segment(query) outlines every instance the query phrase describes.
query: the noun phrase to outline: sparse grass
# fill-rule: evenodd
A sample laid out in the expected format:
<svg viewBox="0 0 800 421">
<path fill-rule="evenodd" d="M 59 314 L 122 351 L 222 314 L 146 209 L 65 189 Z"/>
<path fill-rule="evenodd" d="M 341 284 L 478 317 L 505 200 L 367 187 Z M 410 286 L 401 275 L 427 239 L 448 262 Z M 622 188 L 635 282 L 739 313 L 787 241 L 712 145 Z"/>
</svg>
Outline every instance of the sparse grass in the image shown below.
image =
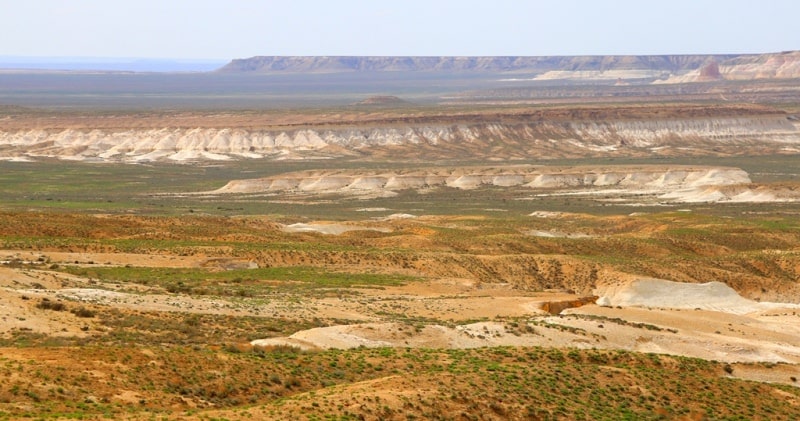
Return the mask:
<svg viewBox="0 0 800 421">
<path fill-rule="evenodd" d="M 276 267 L 253 269 L 221 270 L 138 267 L 86 267 L 62 266 L 57 270 L 84 277 L 109 282 L 132 283 L 162 288 L 171 293 L 200 295 L 235 296 L 247 297 L 262 296 L 278 293 L 311 293 L 316 290 L 335 290 L 353 288 L 376 288 L 401 285 L 416 279 L 408 276 L 362 273 L 335 272 L 313 267 Z"/>
<path fill-rule="evenodd" d="M 370 207 L 385 207 L 397 212 L 449 215 L 498 215 L 486 209 L 502 208 L 515 217 L 521 217 L 535 210 L 560 211 L 601 215 L 628 215 L 632 208 L 611 203 L 599 203 L 589 199 L 562 197 L 538 197 L 531 201 L 531 190 L 526 188 L 508 190 L 487 188 L 465 191 L 454 189 L 441 189 L 435 194 L 421 194 L 405 191 L 396 197 L 359 200 L 357 204 L 334 196 L 332 200 L 287 202 L 256 195 L 238 195 L 215 198 L 199 196 L 174 196 L 169 194 L 215 190 L 233 179 L 266 177 L 286 172 L 313 169 L 401 168 L 424 167 L 425 163 L 371 162 L 344 160 L 302 162 L 273 161 L 267 166 L 256 160 L 246 160 L 207 166 L 170 165 L 165 163 L 156 166 L 121 164 L 97 164 L 52 160 L 26 163 L 0 161 L 0 194 L 4 198 L 1 208 L 11 210 L 36 209 L 54 211 L 129 213 L 156 215 L 196 214 L 231 215 L 286 215 L 333 219 L 345 219 L 363 216 L 354 209 Z M 796 155 L 777 156 L 648 158 L 613 158 L 542 160 L 521 160 L 514 163 L 541 165 L 629 165 L 648 164 L 721 165 L 739 167 L 747 171 L 755 182 L 796 182 L 799 176 Z M 784 204 L 771 204 L 727 204 L 723 206 L 688 205 L 680 207 L 701 210 L 705 213 L 737 217 L 743 212 L 782 212 L 788 207 Z M 447 165 L 473 165 L 486 163 L 466 160 L 454 160 Z M 662 212 L 664 207 L 655 206 L 635 209 L 641 212 Z"/>
<path fill-rule="evenodd" d="M 213 403 L 217 411 L 207 415 L 235 419 L 249 417 L 240 410 L 255 411 L 248 416 L 287 419 L 298 413 L 323 419 L 355 417 L 359 414 L 410 415 L 419 418 L 446 418 L 462 413 L 471 414 L 492 413 L 516 420 L 528 417 L 582 419 L 658 419 L 700 415 L 714 419 L 759 418 L 768 412 L 770 419 L 795 419 L 800 412 L 786 397 L 800 398 L 799 388 L 723 378 L 724 364 L 695 359 L 618 351 L 544 349 L 540 348 L 494 348 L 455 350 L 405 349 L 359 349 L 342 351 L 304 352 L 285 347 L 270 348 L 225 346 L 218 349 L 202 347 L 103 347 L 85 346 L 72 358 L 63 358 L 71 349 L 57 348 L 32 350 L 31 359 L 0 359 L 0 370 L 6 374 L 0 398 L 0 409 L 10 418 L 27 414 L 70 413 L 88 417 L 110 414 L 118 418 L 124 414 L 144 416 L 155 409 L 168 416 L 180 415 L 199 402 Z M 100 363 L 115 365 L 112 376 L 101 379 L 86 375 L 84 370 Z M 126 402 L 115 395 L 120 388 L 136 393 L 137 401 Z M 358 387 L 360 382 L 374 380 L 369 388 Z M 202 417 L 206 410 L 198 408 L 191 411 Z M 89 389 L 96 400 L 86 404 Z M 19 382 L 19 375 L 37 382 Z M 11 403 L 25 402 L 27 409 Z"/>
<path fill-rule="evenodd" d="M 575 215 L 557 219 L 506 216 L 450 217 L 398 226 L 394 232 L 332 236 L 282 233 L 273 223 L 257 217 L 230 218 L 211 216 L 171 217 L 116 216 L 102 217 L 80 214 L 24 213 L 12 212 L 0 216 L 0 249 L 138 253 L 180 256 L 200 255 L 256 262 L 262 269 L 220 271 L 214 268 L 185 270 L 146 268 L 55 267 L 49 262 L 32 262 L 31 268 L 49 267 L 97 279 L 139 283 L 179 292 L 203 295 L 250 296 L 271 292 L 396 285 L 422 277 L 462 276 L 485 282 L 506 282 L 521 288 L 536 290 L 557 288 L 578 291 L 596 284 L 601 267 L 640 275 L 692 281 L 715 279 L 735 285 L 762 282 L 764 278 L 776 279 L 780 288 L 790 288 L 798 277 L 796 244 L 800 243 L 800 224 L 793 215 L 772 215 L 734 219 L 716 216 L 670 212 L 630 217 L 606 217 Z M 588 238 L 549 238 L 527 235 L 530 230 L 580 231 L 594 235 Z M 425 249 L 394 240 L 406 237 L 421 241 Z M 5 265 L 19 265 L 23 263 L 10 260 Z"/>
<path fill-rule="evenodd" d="M 589 290 L 604 270 L 692 281 L 723 280 L 735 286 L 769 284 L 769 293 L 793 292 L 800 275 L 800 225 L 795 204 L 691 206 L 691 213 L 635 208 L 650 214 L 629 217 L 632 208 L 561 197 L 527 201 L 530 190 L 444 189 L 438 194 L 403 192 L 395 198 L 286 204 L 255 196 L 216 197 L 152 195 L 214 189 L 232 178 L 249 178 L 302 169 L 365 166 L 360 162 L 262 163 L 246 161 L 216 166 L 126 166 L 52 162 L 27 164 L 0 162 L 0 195 L 4 196 L 0 218 L 0 248 L 13 250 L 148 254 L 257 262 L 262 268 L 225 270 L 224 265 L 185 269 L 115 265 L 87 261 L 65 262 L 9 260 L 2 265 L 27 276 L 76 275 L 93 287 L 187 295 L 200 299 L 221 296 L 231 302 L 258 303 L 277 296 L 300 306 L 307 297 L 354 296 L 356 289 L 396 286 L 427 278 L 459 278 L 529 289 Z M 84 318 L 86 337 L 50 336 L 19 328 L 0 340 L 0 419 L 37 418 L 135 418 L 280 419 L 302 414 L 309 419 L 467 419 L 481 415 L 505 419 L 798 419 L 798 388 L 736 380 L 737 367 L 701 360 L 617 351 L 529 348 L 497 348 L 458 350 L 410 349 L 365 349 L 304 352 L 290 346 L 252 347 L 252 339 L 287 336 L 304 329 L 353 322 L 260 314 L 244 316 L 130 310 L 107 305 L 42 300 L 30 306 L 59 317 Z M 443 216 L 389 224 L 391 233 L 351 233 L 340 236 L 282 233 L 274 222 L 370 219 L 355 208 L 386 207 L 395 212 Z M 780 175 L 797 157 L 757 158 L 688 158 L 680 162 L 741 166 L 753 172 L 755 181 L 780 181 L 796 175 Z M 376 307 L 375 316 L 404 324 L 407 331 L 421 330 L 428 324 L 452 325 L 476 320 L 446 320 L 406 314 L 401 307 Z M 586 330 L 524 318 L 503 320 L 510 334 L 535 334 L 550 328 L 593 340 Z M 528 235 L 531 230 L 587 233 L 588 238 L 547 238 Z M 592 318 L 596 321 L 656 331 L 663 327 L 611 318 Z M 535 210 L 575 212 L 562 218 L 533 218 L 526 215 Z M 599 163 L 667 163 L 671 160 L 625 159 Z M 501 206 L 508 212 L 486 211 Z"/>
</svg>

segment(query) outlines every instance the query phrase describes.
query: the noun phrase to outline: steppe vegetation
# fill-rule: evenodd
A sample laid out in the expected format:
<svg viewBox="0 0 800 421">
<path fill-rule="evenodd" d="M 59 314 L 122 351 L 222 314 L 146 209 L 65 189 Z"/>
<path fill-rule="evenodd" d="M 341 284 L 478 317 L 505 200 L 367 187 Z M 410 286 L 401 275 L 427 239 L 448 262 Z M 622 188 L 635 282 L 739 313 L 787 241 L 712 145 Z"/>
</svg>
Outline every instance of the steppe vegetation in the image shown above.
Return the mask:
<svg viewBox="0 0 800 421">
<path fill-rule="evenodd" d="M 618 352 L 524 348 L 490 348 L 463 350 L 403 349 L 365 349 L 319 352 L 299 352 L 293 349 L 249 347 L 207 348 L 200 349 L 158 346 L 106 347 L 83 346 L 78 354 L 67 348 L 12 349 L 3 355 L 3 397 L 6 417 L 19 417 L 28 412 L 38 418 L 273 419 L 548 419 L 760 419 L 791 420 L 797 416 L 797 387 L 735 380 L 727 375 L 723 364 L 688 358 Z"/>
<path fill-rule="evenodd" d="M 87 207 L 78 212 L 55 206 L 26 210 L 13 203 L 1 214 L 0 236 L 8 307 L 18 306 L 14 326 L 3 331 L 3 378 L 0 417 L 152 419 L 571 419 L 794 419 L 800 411 L 794 364 L 730 363 L 602 348 L 602 341 L 612 325 L 682 337 L 688 329 L 605 316 L 569 316 L 554 322 L 538 311 L 511 316 L 413 310 L 411 295 L 380 297 L 387 288 L 412 288 L 451 278 L 468 280 L 475 297 L 453 289 L 435 299 L 467 302 L 508 284 L 521 295 L 542 293 L 570 297 L 590 294 L 593 286 L 618 272 L 698 283 L 711 279 L 727 282 L 746 298 L 796 301 L 799 260 L 800 224 L 792 207 L 778 204 L 752 208 L 696 206 L 692 212 L 665 210 L 656 213 L 595 215 L 585 213 L 543 218 L 507 211 L 468 215 L 435 215 L 384 221 L 369 216 L 393 211 L 364 211 L 341 205 L 337 220 L 364 227 L 383 226 L 387 231 L 352 231 L 339 235 L 283 232 L 282 225 L 310 219 L 301 215 L 234 215 L 196 198 L 183 209 L 140 208 L 134 213 Z M 290 345 L 253 346 L 252 339 L 285 337 L 311 328 L 358 323 L 365 321 L 397 322 L 410 335 L 432 325 L 455 326 L 482 320 L 504 324 L 506 335 L 541 335 L 553 330 L 586 341 L 597 341 L 601 348 L 521 346 L 468 349 L 394 348 L 301 351 Z M 741 379 L 738 375 L 751 372 L 774 373 L 776 384 Z M 326 299 L 357 310 L 348 315 L 319 306 Z M 582 233 L 584 237 L 534 236 L 529 232 Z M 572 325 L 579 321 L 607 327 L 594 333 Z M 54 187 L 55 198 L 75 194 Z M 69 295 L 73 290 L 96 291 L 89 295 Z M 103 292 L 134 297 L 128 301 Z M 205 301 L 214 305 L 204 308 L 194 303 Z"/>
<path fill-rule="evenodd" d="M 0 161 L 0 419 L 260 419 L 353 420 L 494 419 L 571 420 L 663 419 L 790 420 L 800 418 L 800 328 L 800 208 L 797 201 L 688 203 L 648 200 L 637 191 L 622 201 L 618 192 L 597 189 L 588 194 L 517 187 L 431 188 L 400 190 L 392 197 L 353 197 L 324 191 L 317 195 L 212 193 L 232 180 L 255 179 L 308 170 L 376 171 L 485 166 L 493 149 L 451 142 L 440 157 L 402 161 L 413 145 L 371 156 L 357 147 L 338 159 L 247 159 L 211 161 L 93 162 L 40 156 L 30 162 Z M 421 86 L 412 92 L 424 101 L 372 108 L 368 105 L 311 109 L 162 111 L 132 94 L 132 112 L 100 94 L 74 102 L 87 110 L 0 107 L 0 127 L 11 130 L 56 127 L 60 130 L 225 127 L 290 128 L 409 124 L 420 121 L 454 126 L 454 118 L 490 127 L 493 120 L 514 124 L 532 119 L 591 120 L 601 111 L 622 120 L 767 115 L 787 126 L 797 104 L 735 105 L 716 103 L 717 91 L 704 93 L 694 105 L 674 98 L 647 98 L 647 107 L 627 95 L 608 105 L 583 93 L 592 87 L 561 87 L 592 103 L 486 105 L 481 93 L 451 99 L 459 104 L 438 108 Z M 526 156 L 508 161 L 514 165 L 593 166 L 679 165 L 740 168 L 758 185 L 798 192 L 799 155 L 781 147 L 786 132 L 768 151 L 750 137 L 744 150 L 732 142 L 715 150 L 716 134 L 702 138 L 703 148 L 679 138 L 663 156 L 646 149 L 615 152 L 588 158 Z M 642 279 L 670 280 L 685 284 L 722 283 L 741 299 L 734 310 L 710 300 L 693 308 L 679 307 L 680 291 L 660 297 L 655 305 L 625 307 L 610 300 L 635 293 L 631 285 Z M 212 87 L 217 103 L 259 106 L 275 99 L 219 94 L 242 81 L 223 77 Z M 57 96 L 59 108 L 72 98 L 55 89 L 30 98 L 34 107 Z M 781 90 L 742 97 L 785 101 L 790 83 L 780 82 Z M 520 153 L 523 142 L 496 145 L 498 153 Z M 198 98 L 176 95 L 164 101 L 179 108 Z M 318 99 L 312 83 L 297 107 Z M 326 102 L 341 98 L 334 79 Z M 119 76 L 102 77 L 102 94 Z M 725 90 L 741 90 L 738 82 L 724 85 Z M 737 135 L 719 135 L 721 144 Z"/>
</svg>

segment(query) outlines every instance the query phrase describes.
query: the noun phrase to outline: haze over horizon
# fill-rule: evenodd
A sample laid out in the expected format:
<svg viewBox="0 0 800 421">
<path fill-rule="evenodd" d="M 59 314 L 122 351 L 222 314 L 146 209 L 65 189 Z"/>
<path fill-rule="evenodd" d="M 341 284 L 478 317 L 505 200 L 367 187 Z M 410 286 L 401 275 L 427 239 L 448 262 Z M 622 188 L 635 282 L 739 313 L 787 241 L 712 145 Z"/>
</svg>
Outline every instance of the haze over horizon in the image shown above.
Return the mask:
<svg viewBox="0 0 800 421">
<path fill-rule="evenodd" d="M 220 0 L 147 0 L 107 2 L 100 0 L 73 1 L 45 0 L 26 2 L 0 0 L 0 5 L 8 16 L 15 16 L 0 27 L 0 39 L 14 41 L 0 44 L 0 58 L 6 62 L 31 58 L 68 58 L 83 62 L 85 58 L 101 58 L 105 61 L 149 60 L 222 62 L 255 56 L 523 56 L 713 54 L 766 53 L 800 49 L 800 34 L 793 30 L 800 3 L 789 0 L 777 0 L 758 5 L 746 0 L 718 1 L 673 0 L 667 7 L 640 1 L 591 2 L 587 1 L 538 2 L 454 0 L 432 2 L 417 0 L 390 3 L 359 0 L 282 2 L 278 1 L 240 1 L 235 8 Z"/>
</svg>

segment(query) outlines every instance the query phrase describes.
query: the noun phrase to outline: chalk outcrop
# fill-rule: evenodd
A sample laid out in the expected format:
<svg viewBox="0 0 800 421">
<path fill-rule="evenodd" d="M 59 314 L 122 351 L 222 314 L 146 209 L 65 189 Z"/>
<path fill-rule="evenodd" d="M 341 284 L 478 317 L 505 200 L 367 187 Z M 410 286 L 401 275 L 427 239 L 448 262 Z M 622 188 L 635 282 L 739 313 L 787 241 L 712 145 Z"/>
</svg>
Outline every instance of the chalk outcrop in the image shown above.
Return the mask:
<svg viewBox="0 0 800 421">
<path fill-rule="evenodd" d="M 672 194 L 676 192 L 694 192 L 712 187 L 739 185 L 750 183 L 749 175 L 739 168 L 674 166 L 670 167 L 651 166 L 590 168 L 592 167 L 579 167 L 499 166 L 495 167 L 472 167 L 395 171 L 307 171 L 284 174 L 272 177 L 231 181 L 225 186 L 210 193 L 217 194 L 284 193 L 299 194 L 337 194 L 359 196 L 371 195 L 392 196 L 403 190 L 415 190 L 420 191 L 438 188 L 451 188 L 466 190 L 484 187 L 517 188 L 545 191 L 564 189 L 613 189 L 621 191 Z M 673 199 L 680 198 L 676 194 Z"/>
<path fill-rule="evenodd" d="M 519 118 L 514 121 L 483 119 L 476 121 L 454 118 L 452 122 L 436 121 L 417 123 L 411 121 L 370 123 L 366 122 L 351 126 L 312 126 L 294 129 L 232 127 L 84 129 L 64 128 L 0 130 L 0 159 L 16 159 L 57 158 L 69 160 L 136 162 L 164 161 L 168 162 L 209 161 L 261 158 L 280 159 L 325 158 L 348 156 L 370 157 L 439 158 L 474 158 L 493 159 L 562 158 L 596 156 L 623 156 L 796 153 L 800 151 L 800 124 L 781 114 L 752 116 L 597 120 L 528 120 Z"/>
</svg>

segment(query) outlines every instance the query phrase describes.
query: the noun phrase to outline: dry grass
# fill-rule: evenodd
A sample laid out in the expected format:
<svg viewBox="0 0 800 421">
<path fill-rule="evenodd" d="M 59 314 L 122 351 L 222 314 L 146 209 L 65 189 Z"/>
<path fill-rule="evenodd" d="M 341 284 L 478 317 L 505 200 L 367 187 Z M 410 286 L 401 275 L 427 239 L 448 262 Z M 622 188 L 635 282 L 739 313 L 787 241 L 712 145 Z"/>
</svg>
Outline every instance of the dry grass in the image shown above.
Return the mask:
<svg viewBox="0 0 800 421">
<path fill-rule="evenodd" d="M 518 348 L 463 350 L 409 350 L 377 349 L 307 353 L 285 348 L 255 349 L 245 347 L 201 348 L 146 346 L 100 348 L 88 346 L 79 348 L 4 349 L 0 416 L 10 418 L 32 413 L 47 417 L 102 416 L 117 418 L 144 418 L 153 417 L 201 419 L 205 417 L 291 419 L 356 418 L 381 419 L 627 419 L 668 419 L 704 417 L 715 419 L 793 419 L 800 415 L 800 392 L 796 388 L 730 379 L 722 364 L 685 358 L 617 352 Z"/>
<path fill-rule="evenodd" d="M 432 323 L 452 325 L 437 304 L 449 299 L 454 309 L 467 295 L 443 296 L 438 303 L 397 295 L 382 299 L 380 289 L 363 290 L 365 283 L 382 288 L 402 288 L 375 280 L 458 279 L 469 281 L 472 295 L 550 289 L 579 291 L 630 273 L 697 282 L 712 274 L 751 298 L 800 297 L 797 290 L 800 236 L 796 219 L 776 214 L 748 220 L 672 213 L 627 217 L 564 216 L 558 219 L 485 217 L 437 217 L 383 222 L 392 232 L 333 236 L 282 233 L 276 224 L 262 217 L 221 218 L 209 216 L 173 217 L 17 212 L 0 216 L 0 241 L 10 257 L 4 265 L 22 281 L 5 285 L 36 297 L 52 289 L 80 286 L 125 291 L 144 300 L 147 293 L 159 300 L 235 300 L 243 306 L 223 311 L 185 308 L 159 312 L 151 301 L 133 305 L 15 298 L 25 311 L 54 322 L 86 327 L 81 336 L 16 329 L 4 336 L 0 370 L 0 419 L 84 417 L 194 419 L 326 419 L 704 419 L 794 419 L 800 416 L 800 393 L 796 387 L 735 379 L 738 374 L 794 384 L 795 366 L 756 367 L 620 351 L 529 348 L 486 348 L 473 350 L 417 349 L 357 349 L 346 351 L 303 352 L 288 346 L 252 347 L 249 340 L 289 335 L 300 330 L 354 321 L 308 317 L 303 307 L 329 296 L 369 314 L 419 330 Z M 598 340 L 613 326 L 644 332 L 652 326 L 665 335 L 676 335 L 662 327 L 612 318 L 572 317 L 561 325 L 532 325 L 533 330 L 570 329 L 584 341 Z M 579 231 L 592 235 L 584 238 L 547 238 L 528 235 L 530 230 Z M 216 286 L 247 288 L 248 295 L 196 294 L 196 289 Z M 280 313 L 251 314 L 247 310 L 270 301 Z M 584 331 L 569 324 L 608 324 L 602 331 Z M 314 277 L 334 279 L 343 279 L 308 289 Z M 256 262 L 262 269 L 227 268 L 242 262 Z M 504 323 L 526 333 L 515 318 Z M 169 285 L 192 287 L 169 292 Z"/>
</svg>

